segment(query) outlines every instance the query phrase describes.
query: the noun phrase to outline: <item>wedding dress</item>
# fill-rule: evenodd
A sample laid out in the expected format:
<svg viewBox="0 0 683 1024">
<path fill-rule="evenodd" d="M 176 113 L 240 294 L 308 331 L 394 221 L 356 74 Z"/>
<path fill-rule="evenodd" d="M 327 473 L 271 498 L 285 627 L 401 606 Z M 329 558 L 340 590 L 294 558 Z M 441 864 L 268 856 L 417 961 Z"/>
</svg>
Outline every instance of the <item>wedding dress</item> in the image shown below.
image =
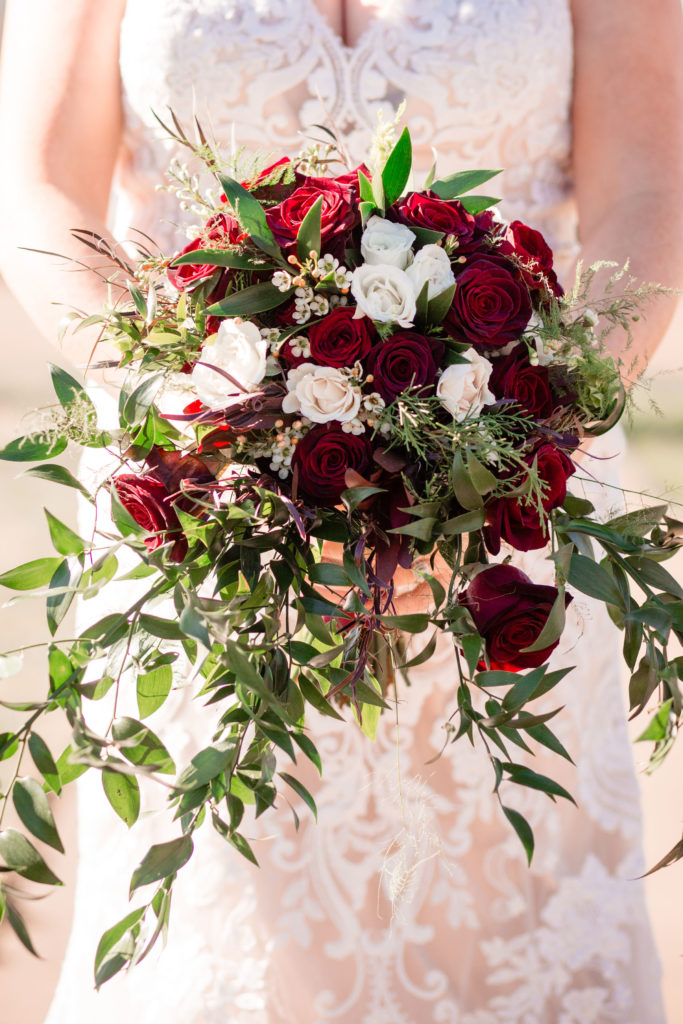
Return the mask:
<svg viewBox="0 0 683 1024">
<path fill-rule="evenodd" d="M 658 967 L 644 907 L 638 799 L 620 689 L 618 638 L 603 609 L 577 594 L 553 666 L 576 666 L 555 692 L 536 703 L 540 710 L 566 705 L 554 724 L 577 767 L 542 751 L 532 759 L 535 770 L 553 775 L 575 795 L 579 808 L 509 784 L 505 802 L 521 810 L 535 829 L 536 853 L 531 868 L 492 794 L 493 777 L 485 751 L 460 740 L 435 761 L 455 699 L 455 670 L 449 641 L 397 688 L 398 712 L 384 714 L 374 744 L 353 725 L 311 715 L 311 733 L 323 757 L 324 777 L 302 763 L 297 770 L 316 795 L 319 822 L 295 801 L 302 825 L 296 832 L 287 800 L 249 829 L 262 868 L 251 867 L 206 825 L 198 834 L 196 855 L 178 877 L 167 950 L 93 992 L 91 965 L 99 934 L 126 914 L 129 874 L 150 845 L 178 834 L 154 810 L 154 793 L 130 836 L 103 799 L 98 772 L 83 777 L 79 833 L 81 861 L 72 937 L 48 1024 L 132 1022 L 146 1024 L 663 1024 Z M 185 244 L 170 223 L 178 217 L 174 198 L 158 189 L 170 159 L 184 155 L 160 133 L 150 109 L 164 115 L 169 105 L 186 126 L 196 114 L 222 143 L 277 155 L 302 148 L 302 127 L 332 118 L 360 162 L 381 108 L 389 114 L 404 98 L 418 166 L 428 170 L 436 147 L 441 174 L 469 167 L 505 167 L 494 185 L 508 219 L 519 217 L 544 231 L 564 267 L 571 262 L 577 233 L 569 170 L 572 39 L 569 0 L 390 0 L 368 10 L 368 26 L 354 47 L 345 47 L 311 0 L 129 0 L 120 37 L 126 136 L 117 192 L 116 231 L 140 228 L 169 248 Z M 181 762 L 211 739 L 211 716 L 179 682 L 170 702 L 149 721 Z M 538 582 L 551 582 L 551 564 L 538 551 L 514 560 Z M 604 512 L 617 505 L 617 491 L 597 484 L 584 487 Z M 613 460 L 588 464 L 607 484 L 616 480 Z M 614 456 L 621 442 L 611 436 L 596 445 L 596 455 Z M 82 611 L 91 621 L 107 611 L 97 598 Z"/>
</svg>

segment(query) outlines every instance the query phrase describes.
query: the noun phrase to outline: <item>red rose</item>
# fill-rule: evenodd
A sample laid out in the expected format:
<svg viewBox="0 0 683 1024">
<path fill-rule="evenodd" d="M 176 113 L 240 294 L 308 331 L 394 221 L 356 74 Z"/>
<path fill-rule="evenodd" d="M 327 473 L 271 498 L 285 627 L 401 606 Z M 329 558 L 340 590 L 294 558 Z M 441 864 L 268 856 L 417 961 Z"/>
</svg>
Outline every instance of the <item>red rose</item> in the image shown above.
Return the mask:
<svg viewBox="0 0 683 1024">
<path fill-rule="evenodd" d="M 532 308 L 527 287 L 517 271 L 510 262 L 497 255 L 475 255 L 458 275 L 456 290 L 452 306 L 444 322 L 444 326 L 457 340 L 466 340 L 472 344 L 500 347 L 520 338 L 528 324 L 532 312 Z"/>
<path fill-rule="evenodd" d="M 214 248 L 218 249 L 237 244 L 246 237 L 235 218 L 222 214 L 217 214 L 208 221 L 204 233 L 192 241 L 177 254 L 175 258 L 200 249 Z M 216 271 L 217 267 L 204 264 L 185 264 L 178 267 L 170 267 L 167 273 L 169 283 L 179 291 L 190 290 L 213 275 Z"/>
<path fill-rule="evenodd" d="M 372 466 L 372 447 L 366 436 L 347 433 L 334 423 L 314 426 L 297 445 L 292 461 L 292 468 L 298 472 L 298 487 L 305 498 L 315 504 L 334 505 L 338 502 L 342 491 L 346 489 L 345 476 L 347 469 L 354 469 L 363 476 Z"/>
<path fill-rule="evenodd" d="M 524 573 L 510 565 L 493 565 L 477 574 L 459 600 L 469 611 L 478 631 L 484 639 L 491 669 L 514 671 L 536 667 L 547 660 L 559 640 L 539 651 L 524 653 L 524 649 L 532 645 L 541 633 L 559 592 L 554 586 L 535 585 Z M 566 603 L 572 598 L 567 594 Z"/>
<path fill-rule="evenodd" d="M 478 242 L 479 234 L 476 230 L 475 218 L 467 211 L 460 201 L 440 199 L 435 193 L 427 192 L 414 192 L 399 200 L 392 209 L 394 217 L 407 226 L 421 227 L 455 236 L 458 241 L 458 247 L 463 251 L 469 251 L 473 246 L 473 242 Z"/>
<path fill-rule="evenodd" d="M 358 221 L 359 215 L 352 202 L 350 187 L 329 178 L 307 178 L 304 184 L 295 189 L 289 197 L 277 205 L 266 210 L 266 220 L 278 245 L 287 253 L 296 252 L 296 240 L 299 228 L 306 215 L 318 198 L 322 196 L 321 223 L 321 249 L 323 254 L 330 253 L 343 256 L 346 236 Z"/>
<path fill-rule="evenodd" d="M 519 258 L 524 266 L 523 275 L 529 288 L 534 289 L 543 289 L 544 278 L 556 296 L 561 296 L 564 292 L 557 280 L 557 276 L 553 268 L 553 253 L 541 233 L 518 220 L 514 220 L 508 227 L 504 237 L 511 246 L 513 251 Z"/>
<path fill-rule="evenodd" d="M 150 552 L 172 540 L 173 544 L 169 557 L 171 561 L 181 562 L 187 552 L 187 541 L 180 528 L 180 524 L 167 490 L 163 483 L 152 474 L 121 474 L 114 479 L 114 485 L 119 499 L 126 510 L 138 524 L 151 534 L 144 541 L 146 548 Z"/>
<path fill-rule="evenodd" d="M 368 366 L 374 376 L 373 389 L 378 392 L 387 404 L 391 403 L 408 388 L 429 388 L 433 386 L 444 356 L 444 345 L 435 339 L 425 337 L 413 331 L 403 331 L 376 345 L 369 357 Z"/>
<path fill-rule="evenodd" d="M 354 319 L 355 307 L 339 306 L 321 321 L 310 328 L 308 336 L 310 345 L 311 359 L 314 363 L 335 367 L 352 367 L 357 360 L 361 360 L 369 353 L 376 335 L 371 321 L 366 317 Z"/>
<path fill-rule="evenodd" d="M 493 369 L 489 383 L 490 389 L 498 399 L 512 399 L 528 412 L 537 418 L 544 419 L 552 415 L 555 408 L 549 382 L 548 368 L 540 366 L 532 366 L 529 361 L 528 351 L 525 345 L 519 345 L 509 355 L 492 360 Z"/>
<path fill-rule="evenodd" d="M 549 537 L 543 520 L 539 514 L 535 504 L 527 504 L 519 497 L 501 497 L 491 502 L 487 507 L 487 525 L 483 531 L 487 548 L 495 555 L 499 552 L 501 538 L 518 551 L 536 550 L 545 546 Z M 539 479 L 546 485 L 541 503 L 546 513 L 562 504 L 566 496 L 566 481 L 575 471 L 575 467 L 565 453 L 550 443 L 543 443 L 525 460 L 530 467 L 535 460 Z"/>
</svg>

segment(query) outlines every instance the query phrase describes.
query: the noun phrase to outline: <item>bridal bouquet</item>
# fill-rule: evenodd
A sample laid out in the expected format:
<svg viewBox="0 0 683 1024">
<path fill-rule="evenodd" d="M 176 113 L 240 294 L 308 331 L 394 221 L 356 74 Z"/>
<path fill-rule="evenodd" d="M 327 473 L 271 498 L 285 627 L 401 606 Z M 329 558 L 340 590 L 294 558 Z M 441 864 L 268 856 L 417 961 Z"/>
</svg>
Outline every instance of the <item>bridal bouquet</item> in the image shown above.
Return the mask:
<svg viewBox="0 0 683 1024">
<path fill-rule="evenodd" d="M 42 462 L 31 474 L 78 489 L 96 509 L 95 530 L 85 538 L 47 513 L 55 554 L 3 572 L 0 583 L 16 591 L 35 590 L 47 598 L 49 688 L 40 703 L 10 706 L 26 713 L 22 726 L 0 737 L 0 758 L 18 757 L 8 793 L 28 834 L 62 850 L 47 798 L 90 768 L 100 770 L 106 799 L 130 827 L 140 815 L 140 776 L 165 784 L 173 838 L 150 849 L 131 877 L 130 893 L 147 892 L 146 899 L 102 937 L 94 965 L 97 985 L 143 957 L 167 926 L 173 879 L 192 854 L 194 831 L 211 826 L 249 860 L 256 860 L 243 823 L 271 808 L 285 785 L 316 813 L 314 798 L 286 765 L 302 756 L 323 767 L 308 725 L 313 713 L 353 719 L 371 738 L 402 674 L 430 658 L 442 633 L 454 644 L 453 712 L 444 740 L 483 742 L 489 752 L 495 796 L 531 860 L 534 839 L 526 819 L 501 799 L 511 783 L 571 800 L 562 786 L 515 760 L 514 750 L 538 743 L 569 758 L 549 724 L 557 711 L 537 713 L 529 705 L 556 686 L 572 666 L 549 672 L 546 662 L 560 639 L 573 590 L 603 601 L 623 635 L 633 711 L 642 711 L 656 692 L 660 702 L 642 738 L 654 741 L 655 763 L 671 745 L 680 713 L 683 660 L 666 654 L 670 635 L 683 639 L 683 592 L 662 563 L 673 554 L 679 527 L 659 504 L 602 523 L 589 502 L 570 493 L 581 441 L 614 425 L 626 401 L 618 367 L 603 347 L 606 333 L 635 319 L 648 290 L 610 285 L 603 301 L 585 302 L 596 271 L 586 273 L 568 296 L 557 281 L 550 247 L 533 227 L 500 219 L 494 198 L 470 193 L 498 172 L 463 172 L 411 185 L 411 141 L 405 130 L 384 158 L 333 177 L 326 173 L 334 146 L 233 177 L 203 137 L 195 147 L 175 123 L 174 136 L 201 156 L 221 188 L 207 196 L 190 176 L 180 184 L 204 212 L 197 236 L 179 254 L 142 253 L 134 265 L 112 251 L 119 295 L 107 310 L 83 319 L 121 352 L 117 429 L 103 429 L 88 392 L 62 369 L 52 368 L 58 406 L 49 424 L 3 448 L 2 459 Z M 212 743 L 179 767 L 146 720 L 163 705 L 173 686 L 190 686 L 218 723 Z M 59 639 L 59 626 L 76 594 L 86 601 L 122 579 L 136 581 L 141 596 L 90 625 L 74 639 Z M 60 882 L 26 834 L 7 827 L 0 835 L 1 870 L 49 886 Z M 94 493 L 54 460 L 71 444 L 106 450 L 112 466 Z M 55 759 L 40 734 L 41 717 L 59 707 L 73 726 L 72 744 Z M 543 548 L 555 565 L 555 586 L 535 582 L 515 565 L 515 553 Z M 401 613 L 396 574 L 411 568 L 427 597 L 420 612 Z M 0 886 L 0 910 L 30 949 L 13 884 Z M 108 694 L 114 698 L 111 724 L 99 733 L 89 721 L 88 707 Z M 120 691 L 135 692 L 140 717 L 116 717 Z M 20 669 L 19 652 L 7 652 L 0 663 L 4 676 Z M 39 777 L 19 774 L 27 747 Z M 133 567 L 120 566 L 122 548 L 133 554 Z M 81 232 L 100 253 L 102 241 Z"/>
</svg>

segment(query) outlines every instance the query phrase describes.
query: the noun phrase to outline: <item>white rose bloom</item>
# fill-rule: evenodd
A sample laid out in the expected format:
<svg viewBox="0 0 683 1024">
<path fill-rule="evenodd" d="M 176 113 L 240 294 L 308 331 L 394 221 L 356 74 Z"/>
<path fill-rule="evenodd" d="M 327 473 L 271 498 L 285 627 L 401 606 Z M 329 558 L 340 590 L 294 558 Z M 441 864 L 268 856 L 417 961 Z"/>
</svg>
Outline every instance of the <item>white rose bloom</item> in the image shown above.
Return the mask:
<svg viewBox="0 0 683 1024">
<path fill-rule="evenodd" d="M 258 328 L 252 323 L 235 319 L 227 319 L 222 322 L 212 341 L 202 347 L 199 363 L 210 364 L 228 373 L 247 391 L 253 391 L 265 375 L 269 343 L 262 337 Z M 192 371 L 191 380 L 198 396 L 205 405 L 212 409 L 223 409 L 243 393 L 228 378 L 204 365 L 195 365 Z"/>
<path fill-rule="evenodd" d="M 407 329 L 413 326 L 416 310 L 416 296 L 413 284 L 406 272 L 398 267 L 386 264 L 373 265 L 365 263 L 354 271 L 351 286 L 351 292 L 358 306 L 354 318 L 366 315 L 377 322 L 394 322 Z"/>
<path fill-rule="evenodd" d="M 347 374 L 334 367 L 320 366 L 309 363 L 303 363 L 289 371 L 287 379 L 288 393 L 282 401 L 282 410 L 285 414 L 300 412 L 313 422 L 324 423 L 334 420 L 342 422 L 353 420 L 359 411 L 361 399 L 360 390 L 352 385 Z"/>
<path fill-rule="evenodd" d="M 428 282 L 428 299 L 431 300 L 456 282 L 452 269 L 449 256 L 441 246 L 434 244 L 427 244 L 417 254 L 413 263 L 406 272 L 412 281 L 417 295 L 419 295 L 425 283 Z"/>
<path fill-rule="evenodd" d="M 412 246 L 416 236 L 407 226 L 389 221 L 379 216 L 372 216 L 368 221 L 361 239 L 361 253 L 366 264 L 375 265 L 392 265 L 404 270 L 412 260 Z"/>
<path fill-rule="evenodd" d="M 443 372 L 437 385 L 436 393 L 442 404 L 458 422 L 469 416 L 478 416 L 484 406 L 496 401 L 495 397 L 488 388 L 488 383 L 492 370 L 492 364 L 471 348 L 462 353 L 469 361 L 468 363 L 449 365 Z"/>
</svg>

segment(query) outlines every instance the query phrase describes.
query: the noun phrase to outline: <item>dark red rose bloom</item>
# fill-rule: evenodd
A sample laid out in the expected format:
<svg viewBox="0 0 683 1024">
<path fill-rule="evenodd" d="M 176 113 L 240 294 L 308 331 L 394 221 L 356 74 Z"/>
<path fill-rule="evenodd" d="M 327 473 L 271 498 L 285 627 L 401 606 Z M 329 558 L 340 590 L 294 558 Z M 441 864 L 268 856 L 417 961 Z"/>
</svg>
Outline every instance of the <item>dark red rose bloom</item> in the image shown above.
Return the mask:
<svg viewBox="0 0 683 1024">
<path fill-rule="evenodd" d="M 226 248 L 230 245 L 236 245 L 247 237 L 242 231 L 237 220 L 232 217 L 221 214 L 217 214 L 207 222 L 204 233 L 193 240 L 179 252 L 174 258 L 200 249 L 215 248 Z M 167 275 L 171 285 L 179 291 L 190 290 L 214 274 L 217 268 L 211 265 L 197 264 L 187 264 L 169 268 Z"/>
<path fill-rule="evenodd" d="M 543 289 L 543 277 L 555 295 L 559 297 L 564 293 L 557 280 L 557 276 L 553 268 L 553 253 L 542 234 L 518 220 L 514 220 L 508 227 L 504 237 L 524 266 L 523 275 L 529 288 L 534 289 Z"/>
<path fill-rule="evenodd" d="M 121 474 L 114 478 L 114 485 L 121 503 L 137 523 L 155 536 L 146 537 L 144 543 L 148 550 L 152 551 L 166 543 L 173 541 L 169 557 L 171 561 L 181 562 L 187 553 L 188 543 L 182 531 L 174 505 L 192 513 L 195 506 L 191 496 L 191 487 L 204 484 L 214 479 L 201 460 L 193 456 L 182 456 L 177 452 L 170 452 L 154 447 L 146 458 L 151 470 L 142 474 Z"/>
<path fill-rule="evenodd" d="M 524 653 L 524 649 L 532 645 L 541 633 L 558 594 L 556 587 L 534 584 L 524 573 L 510 565 L 493 565 L 477 574 L 459 600 L 469 610 L 478 631 L 485 641 L 487 653 L 492 669 L 512 671 L 536 667 L 545 662 L 560 640 L 539 651 Z M 566 603 L 572 598 L 567 594 Z"/>
<path fill-rule="evenodd" d="M 493 370 L 488 384 L 497 399 L 512 399 L 528 412 L 539 419 L 544 419 L 552 415 L 555 407 L 549 381 L 548 368 L 540 366 L 532 366 L 529 360 L 528 349 L 524 344 L 518 346 L 509 355 L 492 360 Z"/>
<path fill-rule="evenodd" d="M 354 319 L 355 307 L 339 306 L 332 311 L 320 322 L 311 327 L 308 334 L 312 361 L 317 364 L 335 367 L 353 366 L 355 362 L 367 356 L 376 337 L 375 329 L 368 317 Z"/>
<path fill-rule="evenodd" d="M 460 251 L 466 252 L 471 250 L 473 242 L 478 241 L 480 233 L 476 231 L 475 219 L 458 200 L 446 200 L 429 191 L 419 193 L 414 192 L 399 200 L 392 208 L 391 214 L 398 220 L 409 227 L 414 226 L 453 235 L 457 238 Z"/>
<path fill-rule="evenodd" d="M 332 178 L 306 178 L 304 184 L 295 189 L 287 199 L 266 211 L 266 220 L 278 245 L 287 253 L 295 253 L 297 233 L 304 218 L 317 199 L 322 196 L 321 225 L 321 253 L 343 254 L 346 236 L 358 221 L 359 214 L 351 198 L 351 190 L 348 185 L 339 184 Z"/>
<path fill-rule="evenodd" d="M 534 550 L 544 547 L 550 537 L 534 504 L 525 504 L 520 497 L 503 497 L 493 500 L 487 507 L 487 524 L 484 530 L 485 543 L 491 553 L 498 554 L 501 538 L 518 551 Z M 530 467 L 535 460 L 540 480 L 546 485 L 542 501 L 543 509 L 547 513 L 562 504 L 566 496 L 566 481 L 575 471 L 575 466 L 565 453 L 551 443 L 543 443 L 526 460 Z"/>
<path fill-rule="evenodd" d="M 388 405 L 408 388 L 431 388 L 435 383 L 437 372 L 443 362 L 444 348 L 443 344 L 435 339 L 425 337 L 413 331 L 402 331 L 377 344 L 372 351 L 368 359 L 368 367 L 374 376 L 373 389 L 377 391 Z"/>
<path fill-rule="evenodd" d="M 345 476 L 347 469 L 353 469 L 364 476 L 372 466 L 372 447 L 366 435 L 355 435 L 344 432 L 337 424 L 321 424 L 314 426 L 297 445 L 292 461 L 292 468 L 298 472 L 298 489 L 305 498 L 314 503 L 333 506 L 338 502 L 342 491 L 346 489 Z"/>
<path fill-rule="evenodd" d="M 172 540 L 173 544 L 169 557 L 171 561 L 181 562 L 185 556 L 188 547 L 186 539 L 180 528 L 179 521 L 165 486 L 154 474 L 122 474 L 114 479 L 114 486 L 122 504 L 136 522 L 152 535 L 145 538 L 144 544 L 150 552 Z"/>
<path fill-rule="evenodd" d="M 500 347 L 520 338 L 528 324 L 532 311 L 531 303 L 527 287 L 514 266 L 504 258 L 494 254 L 473 256 L 457 276 L 454 300 L 443 325 L 456 339 L 467 341 L 474 345 Z"/>
</svg>

